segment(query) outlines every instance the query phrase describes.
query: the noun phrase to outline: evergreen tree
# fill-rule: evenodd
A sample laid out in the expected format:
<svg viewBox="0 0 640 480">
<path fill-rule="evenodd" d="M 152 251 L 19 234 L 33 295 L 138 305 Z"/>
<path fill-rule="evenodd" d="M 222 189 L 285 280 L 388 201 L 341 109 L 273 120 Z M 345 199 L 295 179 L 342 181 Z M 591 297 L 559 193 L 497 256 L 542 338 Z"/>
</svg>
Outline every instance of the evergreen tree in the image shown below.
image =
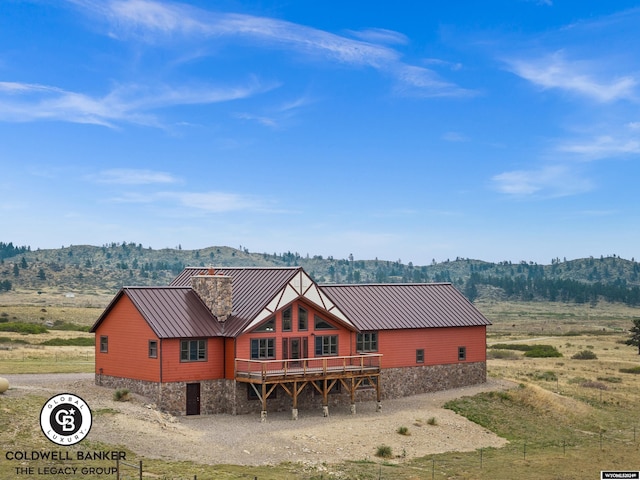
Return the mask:
<svg viewBox="0 0 640 480">
<path fill-rule="evenodd" d="M 638 347 L 638 353 L 640 356 L 640 318 L 633 319 L 633 327 L 629 330 L 631 337 L 625 342 L 627 345 L 636 346 Z"/>
</svg>

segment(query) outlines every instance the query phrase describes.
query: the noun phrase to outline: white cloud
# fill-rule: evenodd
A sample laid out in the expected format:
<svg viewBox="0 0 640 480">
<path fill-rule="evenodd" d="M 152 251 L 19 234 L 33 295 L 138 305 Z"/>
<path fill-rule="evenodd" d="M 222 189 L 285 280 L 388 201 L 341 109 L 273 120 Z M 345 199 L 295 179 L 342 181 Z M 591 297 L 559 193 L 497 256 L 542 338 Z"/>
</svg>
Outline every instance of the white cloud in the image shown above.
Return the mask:
<svg viewBox="0 0 640 480">
<path fill-rule="evenodd" d="M 494 176 L 492 180 L 497 191 L 509 195 L 521 197 L 533 196 L 546 198 L 573 195 L 590 191 L 592 187 L 590 180 L 580 178 L 576 173 L 565 166 L 556 165 L 544 167 L 536 170 L 520 170 L 505 172 Z"/>
<path fill-rule="evenodd" d="M 603 103 L 612 102 L 618 100 L 635 100 L 638 82 L 633 76 L 627 75 L 612 78 L 605 65 L 594 60 L 584 61 L 575 60 L 569 61 L 565 59 L 565 55 L 562 51 L 558 51 L 553 54 L 537 58 L 507 60 L 510 70 L 517 75 L 543 88 L 548 89 L 556 88 L 581 95 Z"/>
<path fill-rule="evenodd" d="M 357 66 L 370 67 L 390 75 L 402 84 L 412 89 L 399 89 L 404 93 L 413 92 L 422 96 L 456 96 L 469 94 L 466 90 L 439 78 L 435 72 L 403 62 L 399 51 L 379 43 L 406 43 L 406 37 L 399 33 L 381 29 L 370 29 L 359 33 L 361 40 L 349 38 L 325 31 L 277 19 L 232 13 L 212 12 L 175 3 L 145 0 L 114 0 L 108 1 L 74 0 L 75 4 L 92 13 L 98 18 L 109 20 L 112 35 L 118 38 L 134 37 L 149 43 L 156 43 L 182 36 L 206 42 L 213 42 L 222 37 L 233 37 L 253 39 L 256 46 L 289 50 L 303 55 L 307 58 L 317 58 Z"/>
<path fill-rule="evenodd" d="M 169 173 L 142 169 L 111 169 L 102 171 L 91 178 L 100 183 L 127 185 L 162 184 L 176 183 L 179 180 Z"/>
<path fill-rule="evenodd" d="M 409 39 L 402 33 L 386 29 L 376 28 L 372 28 L 359 31 L 354 31 L 350 30 L 348 33 L 355 37 L 368 42 L 386 44 L 398 44 L 403 45 L 409 43 Z"/>
<path fill-rule="evenodd" d="M 616 157 L 631 154 L 636 154 L 640 153 L 640 141 L 634 138 L 621 138 L 608 135 L 603 135 L 586 142 L 582 142 L 566 143 L 558 147 L 558 151 L 571 153 L 580 155 L 583 159 L 590 160 L 595 160 L 612 157 Z"/>
<path fill-rule="evenodd" d="M 114 88 L 107 95 L 100 97 L 65 90 L 51 86 L 13 82 L 0 82 L 0 120 L 22 122 L 40 120 L 54 120 L 101 125 L 114 128 L 120 123 L 124 122 L 150 126 L 160 126 L 160 121 L 153 115 L 147 112 L 160 108 L 179 105 L 204 104 L 224 102 L 248 97 L 268 90 L 274 86 L 263 86 L 254 79 L 242 86 L 220 87 L 204 85 L 194 85 L 187 87 L 174 88 L 167 86 L 152 87 L 135 85 L 125 85 Z"/>
<path fill-rule="evenodd" d="M 129 192 L 111 200 L 118 203 L 153 204 L 160 204 L 171 207 L 184 207 L 192 214 L 207 213 L 222 213 L 242 211 L 273 212 L 267 200 L 256 196 L 217 191 L 199 192 L 162 191 L 148 194 L 137 192 Z"/>
</svg>

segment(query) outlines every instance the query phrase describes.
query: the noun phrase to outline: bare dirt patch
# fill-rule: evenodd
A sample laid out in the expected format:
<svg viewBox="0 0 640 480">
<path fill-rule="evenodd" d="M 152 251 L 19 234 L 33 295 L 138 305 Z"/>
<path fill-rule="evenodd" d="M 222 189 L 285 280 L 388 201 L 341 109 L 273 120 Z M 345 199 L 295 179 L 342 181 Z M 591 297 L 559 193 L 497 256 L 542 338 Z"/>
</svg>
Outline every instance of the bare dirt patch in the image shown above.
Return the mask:
<svg viewBox="0 0 640 480">
<path fill-rule="evenodd" d="M 381 412 L 376 412 L 375 402 L 357 403 L 357 415 L 351 415 L 348 405 L 331 408 L 330 417 L 323 417 L 320 410 L 300 410 L 298 421 L 291 420 L 289 412 L 269 412 L 267 421 L 262 424 L 258 415 L 224 415 L 173 417 L 153 409 L 146 398 L 135 395 L 127 402 L 113 401 L 113 390 L 94 385 L 92 374 L 42 374 L 38 375 L 8 375 L 11 388 L 5 395 L 19 396 L 34 392 L 46 396 L 66 391 L 81 396 L 96 413 L 88 439 L 116 446 L 122 445 L 143 457 L 170 460 L 186 460 L 205 464 L 266 465 L 288 461 L 312 465 L 350 460 L 374 459 L 377 447 L 383 444 L 391 447 L 395 461 L 450 451 L 472 451 L 480 448 L 505 446 L 507 441 L 441 406 L 448 400 L 485 391 L 503 390 L 514 386 L 509 382 L 492 379 L 482 385 L 386 401 Z M 397 433 L 399 427 L 407 427 L 407 436 Z"/>
</svg>

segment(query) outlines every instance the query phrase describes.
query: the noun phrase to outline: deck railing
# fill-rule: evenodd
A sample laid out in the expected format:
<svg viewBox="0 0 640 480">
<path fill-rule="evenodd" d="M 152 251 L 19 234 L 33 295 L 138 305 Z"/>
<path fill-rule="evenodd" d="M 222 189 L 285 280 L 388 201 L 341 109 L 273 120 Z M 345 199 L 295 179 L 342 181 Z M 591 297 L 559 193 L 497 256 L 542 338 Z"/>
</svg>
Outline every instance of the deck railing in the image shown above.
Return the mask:
<svg viewBox="0 0 640 480">
<path fill-rule="evenodd" d="M 311 358 L 279 360 L 259 360 L 235 359 L 235 365 L 236 377 L 255 378 L 283 377 L 287 378 L 304 377 L 343 373 L 347 374 L 373 372 L 380 370 L 382 354 L 363 354 L 352 356 L 334 356 Z"/>
</svg>

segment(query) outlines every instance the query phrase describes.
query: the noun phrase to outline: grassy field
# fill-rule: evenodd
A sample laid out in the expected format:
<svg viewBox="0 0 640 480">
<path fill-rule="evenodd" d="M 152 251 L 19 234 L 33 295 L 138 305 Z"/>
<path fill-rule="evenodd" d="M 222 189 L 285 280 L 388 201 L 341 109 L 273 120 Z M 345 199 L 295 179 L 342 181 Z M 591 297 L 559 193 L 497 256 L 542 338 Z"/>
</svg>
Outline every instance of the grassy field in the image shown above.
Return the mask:
<svg viewBox="0 0 640 480">
<path fill-rule="evenodd" d="M 510 444 L 500 449 L 488 449 L 467 453 L 454 452 L 415 459 L 394 458 L 390 460 L 357 459 L 336 465 L 329 462 L 318 469 L 297 464 L 285 464 L 260 468 L 223 465 L 212 467 L 183 462 L 143 459 L 150 478 L 247 479 L 397 479 L 401 480 L 434 479 L 569 479 L 598 478 L 601 470 L 640 470 L 640 410 L 637 406 L 640 392 L 640 376 L 620 371 L 640 365 L 637 348 L 623 345 L 633 318 L 640 317 L 640 310 L 618 305 L 579 305 L 520 303 L 495 303 L 478 306 L 494 323 L 488 330 L 488 372 L 490 376 L 512 380 L 515 388 L 506 392 L 482 394 L 449 402 L 448 407 L 508 439 Z M 51 331 L 39 335 L 0 334 L 18 340 L 27 340 L 29 344 L 9 344 L 11 350 L 0 350 L 0 372 L 37 371 L 92 371 L 93 351 L 92 347 L 45 347 L 40 345 L 46 338 L 91 335 L 83 332 Z M 19 399 L 0 395 L 0 431 L 2 435 L 3 450 L 19 448 L 23 450 L 50 448 L 35 425 L 16 425 L 15 419 L 40 406 L 44 400 L 35 396 Z M 563 356 L 558 358 L 528 358 L 519 350 L 494 350 L 491 345 L 505 344 L 532 345 L 538 344 L 553 345 Z M 87 325 L 93 322 L 95 310 L 55 310 L 45 307 L 52 321 L 75 318 L 78 323 Z M 7 306 L 0 306 L 0 311 L 24 321 L 39 313 L 33 310 L 9 310 Z M 595 359 L 582 360 L 571 357 L 583 351 L 593 352 Z M 7 464 L 0 464 L 0 478 L 11 478 Z"/>
</svg>

